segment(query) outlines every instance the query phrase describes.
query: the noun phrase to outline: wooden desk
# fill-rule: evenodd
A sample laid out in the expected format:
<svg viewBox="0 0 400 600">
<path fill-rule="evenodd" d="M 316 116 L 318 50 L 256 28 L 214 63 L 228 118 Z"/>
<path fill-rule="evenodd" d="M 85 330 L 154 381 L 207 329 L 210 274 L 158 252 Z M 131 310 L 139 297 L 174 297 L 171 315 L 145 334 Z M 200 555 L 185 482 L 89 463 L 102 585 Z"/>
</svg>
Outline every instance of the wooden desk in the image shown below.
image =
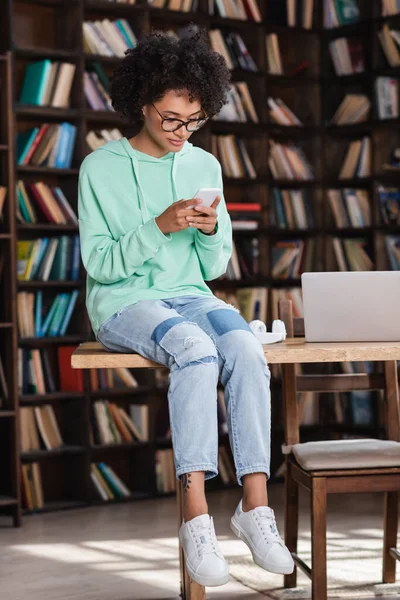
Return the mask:
<svg viewBox="0 0 400 600">
<path fill-rule="evenodd" d="M 400 424 L 398 395 L 397 366 L 396 361 L 400 360 L 400 342 L 340 343 L 307 343 L 304 338 L 291 338 L 284 342 L 264 346 L 264 354 L 269 364 L 281 364 L 284 386 L 285 408 L 285 432 L 286 444 L 296 444 L 299 440 L 297 426 L 297 401 L 295 367 L 295 363 L 312 363 L 358 361 L 383 361 L 385 368 L 385 375 L 378 375 L 357 374 L 350 377 L 357 378 L 358 389 L 371 389 L 376 383 L 381 387 L 383 382 L 386 389 L 388 429 L 391 439 L 400 440 Z M 163 366 L 134 353 L 125 354 L 108 352 L 97 342 L 82 343 L 73 354 L 71 363 L 73 368 L 155 368 Z M 323 560 L 324 572 L 318 574 L 313 569 L 313 599 L 322 600 L 326 598 L 326 523 L 320 513 L 313 520 L 314 525 L 321 526 L 323 532 L 317 544 L 313 544 L 313 565 L 317 556 Z M 192 581 L 184 568 L 183 552 L 180 547 L 180 561 L 182 596 L 183 600 L 205 600 L 206 596 L 205 588 Z M 386 551 L 383 571 L 389 576 L 385 580 L 390 581 L 395 572 L 392 559 L 388 559 L 389 553 L 396 544 L 392 534 L 386 534 L 384 543 Z M 177 485 L 178 523 L 181 524 L 183 507 L 181 486 Z M 318 390 L 320 376 L 303 376 L 303 380 L 309 385 L 313 377 L 313 389 Z M 348 375 L 344 375 L 338 390 L 346 390 Z M 297 518 L 292 515 L 292 520 Z M 324 375 L 325 379 L 330 375 Z"/>
<path fill-rule="evenodd" d="M 304 338 L 292 338 L 282 342 L 263 346 L 265 356 L 269 364 L 285 364 L 357 361 L 393 361 L 400 360 L 400 342 L 367 342 L 335 343 L 307 343 Z M 87 342 L 80 345 L 72 356 L 72 368 L 114 368 L 118 367 L 135 368 L 155 368 L 163 366 L 137 354 L 109 353 L 97 342 Z"/>
</svg>

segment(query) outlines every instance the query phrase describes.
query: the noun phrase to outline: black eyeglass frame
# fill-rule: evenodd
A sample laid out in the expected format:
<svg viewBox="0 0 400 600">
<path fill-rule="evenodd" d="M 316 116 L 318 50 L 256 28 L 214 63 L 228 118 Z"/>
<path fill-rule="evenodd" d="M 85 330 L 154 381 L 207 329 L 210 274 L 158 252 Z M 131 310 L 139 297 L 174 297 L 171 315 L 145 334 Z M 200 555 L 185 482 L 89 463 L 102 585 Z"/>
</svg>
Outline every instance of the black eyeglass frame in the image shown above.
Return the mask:
<svg viewBox="0 0 400 600">
<path fill-rule="evenodd" d="M 150 104 L 154 107 L 161 119 L 161 128 L 165 131 L 170 132 L 174 132 L 185 126 L 188 132 L 192 133 L 198 130 L 205 125 L 209 118 L 207 114 L 204 109 L 202 109 L 205 115 L 205 118 L 197 119 L 191 119 L 187 121 L 182 120 L 177 118 L 167 117 L 167 118 L 162 115 L 154 104 Z M 180 123 L 176 129 L 172 130 L 166 130 L 163 126 L 165 121 L 179 121 Z M 202 124 L 193 130 L 188 130 L 188 125 L 195 122 L 199 122 L 202 121 Z"/>
</svg>

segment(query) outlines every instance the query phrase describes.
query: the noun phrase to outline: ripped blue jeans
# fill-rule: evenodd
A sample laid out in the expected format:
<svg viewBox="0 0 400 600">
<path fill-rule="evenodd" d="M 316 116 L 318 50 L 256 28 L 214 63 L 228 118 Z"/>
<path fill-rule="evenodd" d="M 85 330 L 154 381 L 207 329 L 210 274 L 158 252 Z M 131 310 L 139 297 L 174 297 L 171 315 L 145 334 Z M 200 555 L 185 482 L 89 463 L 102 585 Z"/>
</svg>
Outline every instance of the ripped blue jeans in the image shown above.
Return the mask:
<svg viewBox="0 0 400 600">
<path fill-rule="evenodd" d="M 177 478 L 192 471 L 205 471 L 206 480 L 216 476 L 218 471 L 217 387 L 219 377 L 224 388 L 228 430 L 238 481 L 241 486 L 244 474 L 263 472 L 269 477 L 270 455 L 270 372 L 265 359 L 262 346 L 236 309 L 215 297 L 186 296 L 160 300 L 142 300 L 117 312 L 104 323 L 98 333 L 98 339 L 107 350 L 118 352 L 136 352 L 170 368 L 168 398 L 172 440 Z"/>
</svg>

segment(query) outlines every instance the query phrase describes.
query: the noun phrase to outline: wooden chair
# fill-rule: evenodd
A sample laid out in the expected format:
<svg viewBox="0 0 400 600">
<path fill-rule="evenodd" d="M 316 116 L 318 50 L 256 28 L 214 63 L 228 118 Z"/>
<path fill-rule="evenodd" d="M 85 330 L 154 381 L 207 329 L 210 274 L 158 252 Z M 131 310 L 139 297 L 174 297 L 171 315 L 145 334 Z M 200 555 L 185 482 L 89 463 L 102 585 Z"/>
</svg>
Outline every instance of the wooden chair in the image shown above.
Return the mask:
<svg viewBox="0 0 400 600">
<path fill-rule="evenodd" d="M 127 356 L 129 362 L 129 368 L 166 368 L 162 365 L 158 364 L 139 355 L 111 353 L 105 352 L 98 342 L 87 342 L 80 345 L 72 355 L 71 366 L 74 368 L 84 369 L 89 368 L 115 368 L 127 366 L 124 362 Z M 181 592 L 182 600 L 206 600 L 206 594 L 205 587 L 198 584 L 191 579 L 186 570 L 184 561 L 183 550 L 179 543 L 179 553 L 181 584 Z M 182 523 L 183 513 L 183 491 L 182 484 L 177 482 L 177 489 L 176 494 L 178 518 L 178 529 Z"/>
<path fill-rule="evenodd" d="M 398 522 L 398 503 L 400 486 L 400 412 L 396 361 L 384 362 L 384 374 L 364 374 L 296 375 L 294 364 L 282 364 L 284 407 L 284 417 L 286 465 L 285 540 L 297 566 L 312 580 L 312 600 L 327 600 L 326 529 L 326 516 L 327 494 L 352 492 L 384 492 L 384 537 L 383 560 L 383 582 L 394 583 L 396 578 L 396 559 L 400 561 L 400 552 L 396 549 Z M 379 448 L 366 456 L 361 447 L 350 469 L 341 465 L 333 466 L 327 452 L 329 442 L 315 442 L 300 445 L 297 391 L 331 392 L 361 390 L 384 390 L 386 399 L 386 421 L 387 439 L 398 443 L 392 445 L 392 459 L 388 460 Z M 305 564 L 297 554 L 298 526 L 298 496 L 299 484 L 309 491 L 311 500 L 312 568 Z M 286 326 L 288 337 L 304 336 L 304 319 L 293 318 L 291 301 L 281 300 L 279 306 L 279 313 Z M 293 574 L 285 576 L 284 583 L 286 588 L 296 587 L 296 566 Z M 338 443 L 348 459 L 349 441 L 356 445 L 353 440 L 342 440 Z M 381 440 L 382 444 L 392 444 Z M 380 467 L 374 466 L 378 460 Z"/>
</svg>

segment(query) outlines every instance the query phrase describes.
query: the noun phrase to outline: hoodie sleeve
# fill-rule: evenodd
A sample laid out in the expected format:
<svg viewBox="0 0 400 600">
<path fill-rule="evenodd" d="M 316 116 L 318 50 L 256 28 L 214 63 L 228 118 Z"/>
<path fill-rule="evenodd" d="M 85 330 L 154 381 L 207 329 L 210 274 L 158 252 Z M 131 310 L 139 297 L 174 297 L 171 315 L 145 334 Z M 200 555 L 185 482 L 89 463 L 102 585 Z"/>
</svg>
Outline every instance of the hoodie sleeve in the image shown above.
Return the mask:
<svg viewBox="0 0 400 600">
<path fill-rule="evenodd" d="M 171 240 L 171 235 L 164 235 L 158 227 L 154 217 L 136 229 L 127 232 L 116 241 L 112 236 L 100 204 L 91 184 L 89 174 L 83 165 L 79 173 L 78 207 L 80 241 L 82 261 L 87 272 L 91 278 L 102 284 L 111 284 L 128 278 L 149 259 L 153 258 L 160 247 Z"/>
<path fill-rule="evenodd" d="M 195 246 L 199 259 L 204 280 L 209 281 L 217 278 L 226 272 L 227 267 L 232 251 L 232 230 L 231 221 L 226 206 L 224 197 L 222 193 L 220 202 L 217 208 L 218 222 L 218 231 L 213 235 L 207 235 L 196 229 L 195 242 Z M 223 189 L 222 173 L 220 164 L 218 162 L 218 175 L 216 187 Z"/>
</svg>

